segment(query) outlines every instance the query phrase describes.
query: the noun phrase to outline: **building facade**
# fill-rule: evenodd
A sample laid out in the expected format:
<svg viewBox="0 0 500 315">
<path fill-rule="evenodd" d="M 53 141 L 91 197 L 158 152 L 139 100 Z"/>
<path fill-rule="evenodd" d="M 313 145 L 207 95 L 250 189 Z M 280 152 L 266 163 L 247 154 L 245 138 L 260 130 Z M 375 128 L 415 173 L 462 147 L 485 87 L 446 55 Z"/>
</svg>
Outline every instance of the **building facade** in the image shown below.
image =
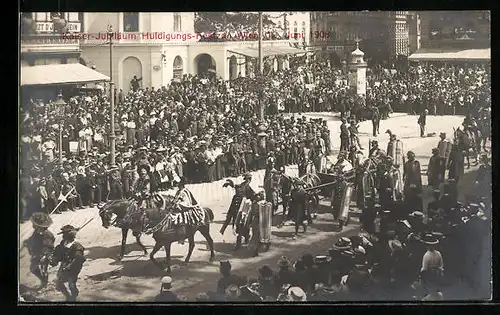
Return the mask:
<svg viewBox="0 0 500 315">
<path fill-rule="evenodd" d="M 117 88 L 126 92 L 130 90 L 130 82 L 134 76 L 142 79 L 141 85 L 157 87 L 164 86 L 170 83 L 172 79 L 181 77 L 186 74 L 203 74 L 211 71 L 225 80 L 248 75 L 256 69 L 255 62 L 240 54 L 233 53 L 233 51 L 249 49 L 256 49 L 258 45 L 257 41 L 200 42 L 200 35 L 194 32 L 194 13 L 152 12 L 126 13 L 117 12 L 113 13 L 84 13 L 84 33 L 89 35 L 81 39 L 82 57 L 86 64 L 94 66 L 96 70 L 111 77 Z M 265 41 L 266 46 L 288 45 L 288 39 L 278 41 Z M 113 42 L 112 59 L 110 55 L 110 46 L 107 38 L 108 24 L 112 27 L 111 37 Z"/>
<path fill-rule="evenodd" d="M 272 22 L 274 22 L 277 27 L 283 30 L 282 36 L 286 37 L 290 42 L 310 46 L 311 36 L 311 12 L 266 12 L 266 14 Z"/>
<path fill-rule="evenodd" d="M 355 47 L 356 40 L 361 40 L 360 45 L 360 49 L 365 52 L 367 61 L 383 61 L 393 59 L 400 55 L 409 56 L 409 42 L 408 11 L 337 11 L 335 12 L 315 12 L 311 13 L 311 29 L 312 33 L 311 44 L 312 45 L 330 53 L 336 53 L 333 57 L 337 62 L 348 59 L 350 53 Z"/>
<path fill-rule="evenodd" d="M 408 16 L 409 40 L 409 51 L 410 55 L 419 50 L 421 46 L 421 24 L 420 15 L 416 12 L 411 12 Z"/>
<path fill-rule="evenodd" d="M 83 14 L 76 12 L 23 12 L 21 15 L 21 66 L 29 66 L 55 64 L 78 63 L 81 51 L 79 39 L 68 39 L 61 34 L 72 33 L 79 33 L 82 28 L 82 24 Z"/>
<path fill-rule="evenodd" d="M 491 32 L 490 11 L 422 11 L 418 12 L 421 22 L 421 48 L 443 48 L 474 49 L 487 48 L 491 47 Z"/>
</svg>

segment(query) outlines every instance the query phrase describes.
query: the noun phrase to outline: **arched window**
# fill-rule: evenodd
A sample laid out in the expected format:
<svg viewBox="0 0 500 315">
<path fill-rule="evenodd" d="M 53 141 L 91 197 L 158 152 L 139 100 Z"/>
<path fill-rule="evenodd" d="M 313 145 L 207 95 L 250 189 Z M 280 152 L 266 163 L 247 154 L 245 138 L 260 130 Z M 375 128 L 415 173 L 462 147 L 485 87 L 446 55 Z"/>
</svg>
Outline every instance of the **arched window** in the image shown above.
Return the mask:
<svg viewBox="0 0 500 315">
<path fill-rule="evenodd" d="M 174 32 L 181 32 L 181 15 L 178 13 L 174 13 Z"/>
<path fill-rule="evenodd" d="M 294 38 L 296 39 L 298 35 L 298 25 L 296 21 L 294 23 L 294 29 L 293 34 L 294 32 Z"/>
<path fill-rule="evenodd" d="M 183 61 L 181 57 L 180 56 L 176 56 L 175 60 L 174 58 L 173 69 L 173 78 L 182 78 L 183 72 Z"/>
</svg>

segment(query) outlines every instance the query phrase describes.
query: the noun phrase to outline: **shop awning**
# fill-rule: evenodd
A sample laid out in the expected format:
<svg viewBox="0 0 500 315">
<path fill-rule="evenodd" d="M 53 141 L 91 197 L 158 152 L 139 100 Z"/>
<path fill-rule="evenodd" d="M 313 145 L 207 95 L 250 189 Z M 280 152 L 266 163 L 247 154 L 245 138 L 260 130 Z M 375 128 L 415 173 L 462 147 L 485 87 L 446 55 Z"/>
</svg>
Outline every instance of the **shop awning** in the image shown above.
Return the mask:
<svg viewBox="0 0 500 315">
<path fill-rule="evenodd" d="M 481 49 L 455 50 L 422 49 L 409 56 L 407 60 L 414 61 L 489 61 L 491 57 L 491 48 Z"/>
<path fill-rule="evenodd" d="M 279 55 L 299 54 L 303 54 L 308 52 L 306 50 L 288 46 L 268 46 L 263 48 L 263 56 L 265 57 Z M 227 51 L 234 53 L 242 55 L 253 58 L 258 58 L 259 54 L 259 50 L 258 47 L 254 48 L 250 48 L 231 49 Z"/>
<path fill-rule="evenodd" d="M 45 65 L 21 67 L 21 86 L 45 85 L 64 84 L 73 84 L 105 81 L 109 81 L 109 77 L 98 72 L 79 63 L 73 64 L 61 64 Z"/>
</svg>

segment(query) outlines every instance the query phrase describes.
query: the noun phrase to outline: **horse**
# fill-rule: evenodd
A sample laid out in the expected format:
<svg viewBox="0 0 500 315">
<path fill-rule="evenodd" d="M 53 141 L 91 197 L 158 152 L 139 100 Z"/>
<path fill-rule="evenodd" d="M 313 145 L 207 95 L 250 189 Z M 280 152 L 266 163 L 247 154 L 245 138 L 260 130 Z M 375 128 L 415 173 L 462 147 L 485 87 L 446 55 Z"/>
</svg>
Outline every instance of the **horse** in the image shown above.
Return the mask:
<svg viewBox="0 0 500 315">
<path fill-rule="evenodd" d="M 141 243 L 142 226 L 133 220 L 132 219 L 132 212 L 137 211 L 135 201 L 131 199 L 124 199 L 120 200 L 115 200 L 109 201 L 102 206 L 98 206 L 99 212 L 103 227 L 107 229 L 113 225 L 122 229 L 122 238 L 120 256 L 119 254 L 118 260 L 122 259 L 124 255 L 126 242 L 129 230 L 133 230 L 133 234 L 136 238 L 136 243 L 140 246 L 146 256 L 148 253 L 146 247 Z M 117 217 L 113 221 L 113 214 Z"/>
<path fill-rule="evenodd" d="M 478 162 L 478 155 L 479 153 L 477 147 L 477 143 L 476 138 L 473 133 L 474 132 L 468 131 L 463 131 L 459 128 L 454 131 L 454 139 L 458 148 L 466 153 L 467 168 L 470 168 L 470 157 L 471 151 L 474 155 L 476 166 Z"/>
<path fill-rule="evenodd" d="M 211 263 L 215 257 L 213 240 L 210 234 L 210 224 L 214 219 L 213 211 L 209 208 L 205 207 L 201 208 L 203 219 L 195 224 L 186 223 L 185 228 L 180 230 L 175 225 L 176 216 L 180 216 L 189 217 L 188 213 L 193 214 L 194 208 L 188 209 L 179 213 L 175 211 L 179 209 L 179 205 L 169 202 L 166 208 L 166 215 L 158 215 L 158 211 L 154 209 L 147 209 L 142 221 L 142 225 L 150 228 L 150 231 L 146 231 L 147 234 L 152 233 L 155 244 L 149 256 L 150 259 L 157 268 L 164 269 L 162 265 L 158 263 L 154 256 L 163 246 L 166 253 L 167 274 L 171 274 L 171 268 L 170 264 L 171 256 L 171 243 L 183 240 L 187 238 L 189 243 L 189 248 L 188 253 L 184 261 L 186 265 L 189 261 L 195 246 L 194 237 L 195 233 L 199 231 L 203 235 L 206 240 L 211 253 L 209 260 Z M 198 217 L 199 210 L 195 216 Z"/>
</svg>

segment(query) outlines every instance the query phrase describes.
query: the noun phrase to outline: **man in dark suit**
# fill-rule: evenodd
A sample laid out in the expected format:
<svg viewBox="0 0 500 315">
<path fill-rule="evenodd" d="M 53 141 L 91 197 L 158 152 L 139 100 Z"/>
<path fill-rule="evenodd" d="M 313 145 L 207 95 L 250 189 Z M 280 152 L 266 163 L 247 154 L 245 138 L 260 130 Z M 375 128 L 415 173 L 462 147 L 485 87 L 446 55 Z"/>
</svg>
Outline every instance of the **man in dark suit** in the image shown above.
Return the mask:
<svg viewBox="0 0 500 315">
<path fill-rule="evenodd" d="M 427 108 L 426 110 L 425 108 L 421 113 L 417 121 L 420 127 L 420 135 L 421 137 L 425 137 L 425 133 L 426 119 L 428 112 Z"/>
<path fill-rule="evenodd" d="M 376 136 L 381 132 L 379 132 L 380 116 L 379 111 L 377 107 L 374 107 L 373 110 L 371 119 L 373 128 L 373 134 L 374 138 Z"/>
</svg>

